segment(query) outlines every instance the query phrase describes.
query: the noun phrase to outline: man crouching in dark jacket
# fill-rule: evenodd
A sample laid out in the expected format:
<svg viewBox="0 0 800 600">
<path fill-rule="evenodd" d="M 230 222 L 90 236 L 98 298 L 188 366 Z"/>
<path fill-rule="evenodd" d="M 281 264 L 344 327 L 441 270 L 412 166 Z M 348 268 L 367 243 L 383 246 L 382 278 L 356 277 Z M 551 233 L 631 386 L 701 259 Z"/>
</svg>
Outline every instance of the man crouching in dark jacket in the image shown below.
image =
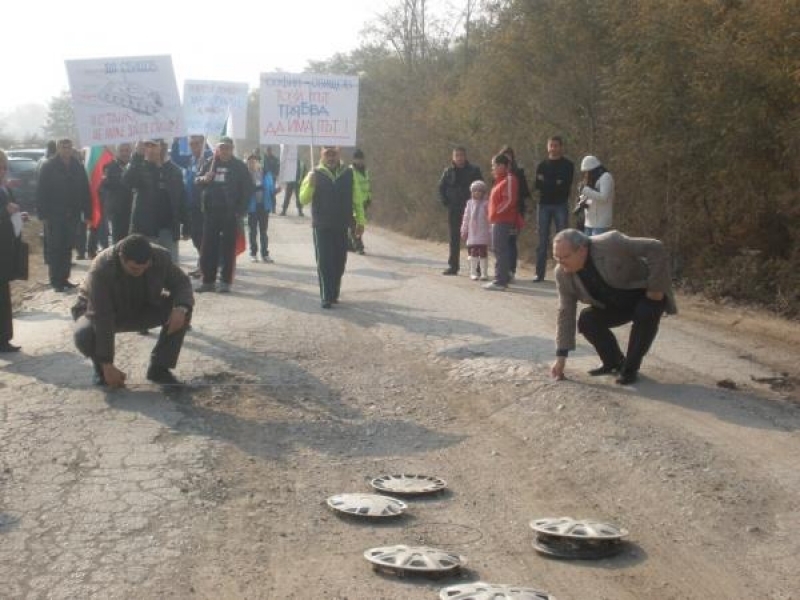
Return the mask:
<svg viewBox="0 0 800 600">
<path fill-rule="evenodd" d="M 176 366 L 194 303 L 191 280 L 171 259 L 169 252 L 162 247 L 154 245 L 143 235 L 133 234 L 97 255 L 80 289 L 77 304 L 71 309 L 77 322 L 74 337 L 77 349 L 92 360 L 95 372 L 94 383 L 115 388 L 124 387 L 126 374 L 114 365 L 115 333 L 120 332 L 132 332 L 161 325 L 161 332 L 152 353 L 146 378 L 160 384 L 174 384 L 179 383 L 170 370 Z"/>
</svg>

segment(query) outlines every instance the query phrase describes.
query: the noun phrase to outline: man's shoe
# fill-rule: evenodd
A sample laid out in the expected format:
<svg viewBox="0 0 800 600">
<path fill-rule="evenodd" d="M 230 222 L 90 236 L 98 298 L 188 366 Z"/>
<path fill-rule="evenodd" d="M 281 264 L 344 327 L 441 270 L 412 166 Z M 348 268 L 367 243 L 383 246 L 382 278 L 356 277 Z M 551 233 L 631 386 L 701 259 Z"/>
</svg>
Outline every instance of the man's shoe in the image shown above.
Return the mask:
<svg viewBox="0 0 800 600">
<path fill-rule="evenodd" d="M 261 261 L 268 264 L 273 263 L 274 263 L 273 259 L 269 256 L 268 255 L 266 256 L 262 256 L 261 260 L 263 260 Z"/>
<path fill-rule="evenodd" d="M 223 282 L 221 282 L 218 287 L 217 292 L 220 293 L 230 293 L 231 291 L 231 284 Z"/>
<path fill-rule="evenodd" d="M 507 286 L 504 286 L 494 281 L 491 282 L 483 286 L 483 289 L 491 291 L 505 291 L 507 288 Z"/>
<path fill-rule="evenodd" d="M 509 283 L 513 282 L 515 279 L 515 272 L 510 272 L 509 275 Z"/>
<path fill-rule="evenodd" d="M 544 276 L 541 276 L 537 275 L 532 281 L 534 282 L 532 283 L 537 283 L 544 282 L 545 280 Z"/>
<path fill-rule="evenodd" d="M 54 286 L 53 289 L 55 292 L 60 293 L 67 291 L 64 286 Z"/>
<path fill-rule="evenodd" d="M 281 211 L 280 214 L 280 216 L 286 216 L 286 211 Z"/>
<path fill-rule="evenodd" d="M 630 385 L 638 381 L 638 372 L 634 371 L 627 371 L 623 370 L 615 380 L 616 384 L 621 385 Z"/>
<path fill-rule="evenodd" d="M 73 289 L 78 287 L 78 284 L 73 283 L 69 281 L 65 281 L 63 284 L 63 287 L 67 289 Z"/>
<path fill-rule="evenodd" d="M 599 367 L 589 370 L 588 373 L 591 376 L 599 376 L 606 375 L 619 372 L 622 370 L 624 363 L 624 356 L 616 363 L 608 365 L 604 364 Z"/>
<path fill-rule="evenodd" d="M 443 275 L 450 276 L 454 276 L 458 274 L 458 270 L 456 270 L 452 268 L 448 268 L 442 272 Z"/>
<path fill-rule="evenodd" d="M 4 343 L 0 344 L 0 353 L 9 353 L 18 352 L 22 347 L 14 345 L 7 341 Z"/>
<path fill-rule="evenodd" d="M 332 308 L 332 303 L 329 301 L 324 301 L 321 303 L 321 307 L 324 309 L 328 309 Z"/>
<path fill-rule="evenodd" d="M 203 283 L 195 288 L 194 292 L 201 293 L 212 292 L 216 291 L 216 287 L 215 283 Z"/>
<path fill-rule="evenodd" d="M 96 386 L 103 386 L 107 385 L 102 373 L 95 371 L 92 376 L 92 384 Z"/>
<path fill-rule="evenodd" d="M 145 328 L 138 330 L 137 333 L 142 336 L 148 336 L 149 334 L 149 329 Z"/>
<path fill-rule="evenodd" d="M 358 255 L 365 255 L 365 250 L 363 249 L 359 249 L 357 252 Z"/>
<path fill-rule="evenodd" d="M 176 385 L 181 383 L 172 373 L 168 368 L 156 365 L 150 365 L 146 374 L 146 378 L 152 382 L 164 385 Z"/>
<path fill-rule="evenodd" d="M 250 261 L 254 263 L 260 262 L 257 256 L 255 255 L 251 255 L 250 257 Z"/>
</svg>

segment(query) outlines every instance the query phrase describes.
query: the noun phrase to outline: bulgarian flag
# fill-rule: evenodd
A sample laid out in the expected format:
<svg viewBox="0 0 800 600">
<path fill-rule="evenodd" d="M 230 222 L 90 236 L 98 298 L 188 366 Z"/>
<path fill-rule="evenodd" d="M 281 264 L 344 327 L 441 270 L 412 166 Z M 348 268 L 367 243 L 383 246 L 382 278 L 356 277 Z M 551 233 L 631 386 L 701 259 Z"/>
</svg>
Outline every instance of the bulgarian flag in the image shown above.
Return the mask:
<svg viewBox="0 0 800 600">
<path fill-rule="evenodd" d="M 99 193 L 99 189 L 103 174 L 103 168 L 115 159 L 113 152 L 106 146 L 92 146 L 87 151 L 86 156 L 85 167 L 88 175 L 90 186 L 92 208 L 91 223 L 90 227 L 95 230 L 99 227 L 102 217 L 102 204 Z"/>
</svg>

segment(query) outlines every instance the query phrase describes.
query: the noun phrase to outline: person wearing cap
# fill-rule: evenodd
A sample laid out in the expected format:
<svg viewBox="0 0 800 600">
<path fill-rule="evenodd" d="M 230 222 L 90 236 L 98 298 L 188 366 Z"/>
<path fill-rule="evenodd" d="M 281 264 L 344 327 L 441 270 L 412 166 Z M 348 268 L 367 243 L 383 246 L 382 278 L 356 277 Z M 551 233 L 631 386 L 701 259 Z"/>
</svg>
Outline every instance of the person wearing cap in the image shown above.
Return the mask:
<svg viewBox="0 0 800 600">
<path fill-rule="evenodd" d="M 629 237 L 617 231 L 611 231 L 591 237 L 575 229 L 565 229 L 554 236 L 553 253 L 556 263 L 555 276 L 559 299 L 556 332 L 556 359 L 551 368 L 551 374 L 557 379 L 563 379 L 568 353 L 575 348 L 577 302 L 588 304 L 577 316 L 577 329 L 596 350 L 603 363 L 588 373 L 593 377 L 617 373 L 616 383 L 623 385 L 635 383 L 643 359 L 656 336 L 662 314 L 677 314 L 671 283 L 669 255 L 662 242 L 656 239 Z M 611 329 L 632 322 L 626 354 L 623 354 Z"/>
<path fill-rule="evenodd" d="M 43 164 L 39 174 L 37 193 L 37 210 L 39 218 L 44 222 L 44 228 L 50 284 L 56 292 L 63 292 L 78 286 L 69 281 L 71 269 L 72 252 L 79 223 L 84 229 L 91 221 L 92 209 L 90 187 L 87 173 L 80 159 L 76 154 L 71 139 L 62 139 L 57 142 L 57 153 Z"/>
<path fill-rule="evenodd" d="M 160 384 L 174 384 L 179 383 L 171 371 L 176 365 L 194 305 L 191 280 L 172 260 L 168 251 L 160 246 L 152 244 L 148 238 L 139 234 L 131 234 L 113 246 L 99 253 L 93 262 L 79 290 L 78 300 L 72 308 L 72 315 L 75 320 L 74 341 L 78 350 L 92 361 L 94 368 L 94 383 L 112 388 L 124 387 L 127 375 L 115 365 L 115 333 L 139 331 L 161 325 L 159 338 L 151 353 L 147 379 Z"/>
<path fill-rule="evenodd" d="M 247 210 L 248 203 L 255 188 L 249 171 L 245 163 L 233 155 L 234 145 L 232 138 L 225 136 L 220 139 L 213 157 L 202 167 L 195 182 L 202 190 L 204 220 L 203 235 L 200 257 L 202 276 L 202 283 L 195 291 L 202 292 L 218 291 L 222 293 L 230 292 L 233 279 L 236 257 L 236 241 L 240 223 Z M 218 289 L 217 284 L 218 273 L 220 281 Z"/>
<path fill-rule="evenodd" d="M 470 186 L 472 182 L 484 179 L 478 166 L 468 163 L 466 149 L 459 146 L 453 149 L 451 165 L 444 170 L 440 179 L 438 189 L 440 200 L 448 211 L 449 247 L 448 268 L 443 271 L 443 275 L 453 276 L 458 274 L 460 266 L 460 229 L 466 204 L 471 195 Z"/>
<path fill-rule="evenodd" d="M 123 183 L 133 191 L 133 201 L 131 213 L 131 233 L 141 234 L 168 250 L 174 263 L 178 263 L 178 248 L 182 226 L 186 221 L 186 204 L 182 170 L 171 161 L 166 158 L 167 144 L 159 139 L 149 139 L 137 144 L 130 162 L 123 175 Z"/>
<path fill-rule="evenodd" d="M 301 185 L 300 200 L 303 205 L 311 204 L 312 224 L 322 308 L 329 309 L 339 301 L 341 282 L 346 265 L 348 242 L 348 228 L 353 218 L 354 200 L 353 170 L 344 166 L 340 160 L 339 148 L 325 145 L 322 150 L 322 156 L 319 165 L 309 172 Z"/>
<path fill-rule="evenodd" d="M 363 240 L 363 235 L 366 222 L 366 209 L 371 202 L 371 183 L 369 171 L 366 169 L 364 152 L 360 149 L 356 149 L 353 154 L 351 168 L 353 172 L 353 218 L 348 232 L 349 242 L 349 248 L 362 256 L 365 252 Z"/>
<path fill-rule="evenodd" d="M 535 277 L 533 281 L 538 283 L 544 281 L 547 267 L 547 259 L 550 248 L 550 231 L 553 226 L 556 233 L 566 228 L 569 222 L 569 195 L 572 188 L 574 176 L 574 164 L 563 155 L 563 139 L 559 136 L 551 136 L 547 141 L 547 158 L 537 165 L 535 180 L 535 187 L 539 192 L 539 202 L 537 212 L 538 245 L 536 251 Z"/>
<path fill-rule="evenodd" d="M 589 236 L 597 235 L 609 231 L 612 226 L 614 191 L 614 181 L 612 175 L 602 164 L 598 158 L 592 155 L 588 155 L 583 158 L 581 165 L 581 170 L 583 174 L 582 182 L 579 186 L 579 201 L 575 212 L 585 211 L 584 222 L 584 232 Z"/>
</svg>

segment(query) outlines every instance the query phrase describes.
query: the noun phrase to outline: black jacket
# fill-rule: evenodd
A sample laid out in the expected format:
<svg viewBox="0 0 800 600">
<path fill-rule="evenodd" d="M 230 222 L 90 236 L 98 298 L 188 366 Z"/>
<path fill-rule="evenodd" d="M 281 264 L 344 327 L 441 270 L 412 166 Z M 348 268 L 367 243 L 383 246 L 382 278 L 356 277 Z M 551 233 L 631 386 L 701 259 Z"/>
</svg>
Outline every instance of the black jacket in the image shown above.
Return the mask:
<svg viewBox="0 0 800 600">
<path fill-rule="evenodd" d="M 331 171 L 326 166 L 320 165 L 313 170 L 315 177 L 315 186 L 311 200 L 312 208 L 312 226 L 321 229 L 347 229 L 353 218 L 353 171 L 341 164 L 335 171 Z"/>
<path fill-rule="evenodd" d="M 39 217 L 44 220 L 65 221 L 88 220 L 92 214 L 91 196 L 88 177 L 85 169 L 79 161 L 72 157 L 67 165 L 57 154 L 45 162 L 40 171 L 37 192 L 37 209 Z"/>
<path fill-rule="evenodd" d="M 569 160 L 563 157 L 556 160 L 545 159 L 537 166 L 535 186 L 540 192 L 540 204 L 553 205 L 568 203 L 574 175 L 574 164 Z"/>
<path fill-rule="evenodd" d="M 244 215 L 247 211 L 249 200 L 255 189 L 251 174 L 245 163 L 236 157 L 232 157 L 230 161 L 224 163 L 216 158 L 212 157 L 202 166 L 194 183 L 202 188 L 202 207 L 204 211 L 214 208 L 223 207 L 239 216 Z M 202 179 L 206 174 L 214 170 L 214 180 L 210 183 L 205 183 Z"/>
<path fill-rule="evenodd" d="M 15 275 L 15 261 L 16 257 L 18 240 L 14 235 L 13 226 L 7 208 L 8 203 L 15 202 L 10 190 L 0 186 L 0 281 L 11 281 Z"/>
<path fill-rule="evenodd" d="M 185 193 L 182 170 L 169 160 L 163 163 L 161 167 L 146 161 L 141 154 L 134 154 L 122 177 L 122 182 L 133 191 L 133 201 L 131 217 L 131 233 L 139 233 L 149 237 L 157 237 L 159 227 L 157 222 L 159 211 L 158 203 L 161 202 L 160 186 L 162 176 L 164 188 L 170 203 L 172 235 L 174 240 L 180 239 L 181 224 L 186 222 L 185 201 Z"/>
<path fill-rule="evenodd" d="M 115 215 L 129 215 L 132 207 L 133 198 L 131 189 L 123 183 L 123 174 L 126 167 L 117 159 L 103 166 L 103 176 L 100 184 L 99 191 L 104 203 L 104 209 L 108 216 Z"/>
<path fill-rule="evenodd" d="M 467 161 L 464 166 L 459 168 L 454 164 L 444 170 L 439 183 L 439 196 L 442 203 L 451 211 L 463 213 L 466 204 L 471 196 L 470 185 L 475 181 L 483 179 L 480 169 Z"/>
</svg>

